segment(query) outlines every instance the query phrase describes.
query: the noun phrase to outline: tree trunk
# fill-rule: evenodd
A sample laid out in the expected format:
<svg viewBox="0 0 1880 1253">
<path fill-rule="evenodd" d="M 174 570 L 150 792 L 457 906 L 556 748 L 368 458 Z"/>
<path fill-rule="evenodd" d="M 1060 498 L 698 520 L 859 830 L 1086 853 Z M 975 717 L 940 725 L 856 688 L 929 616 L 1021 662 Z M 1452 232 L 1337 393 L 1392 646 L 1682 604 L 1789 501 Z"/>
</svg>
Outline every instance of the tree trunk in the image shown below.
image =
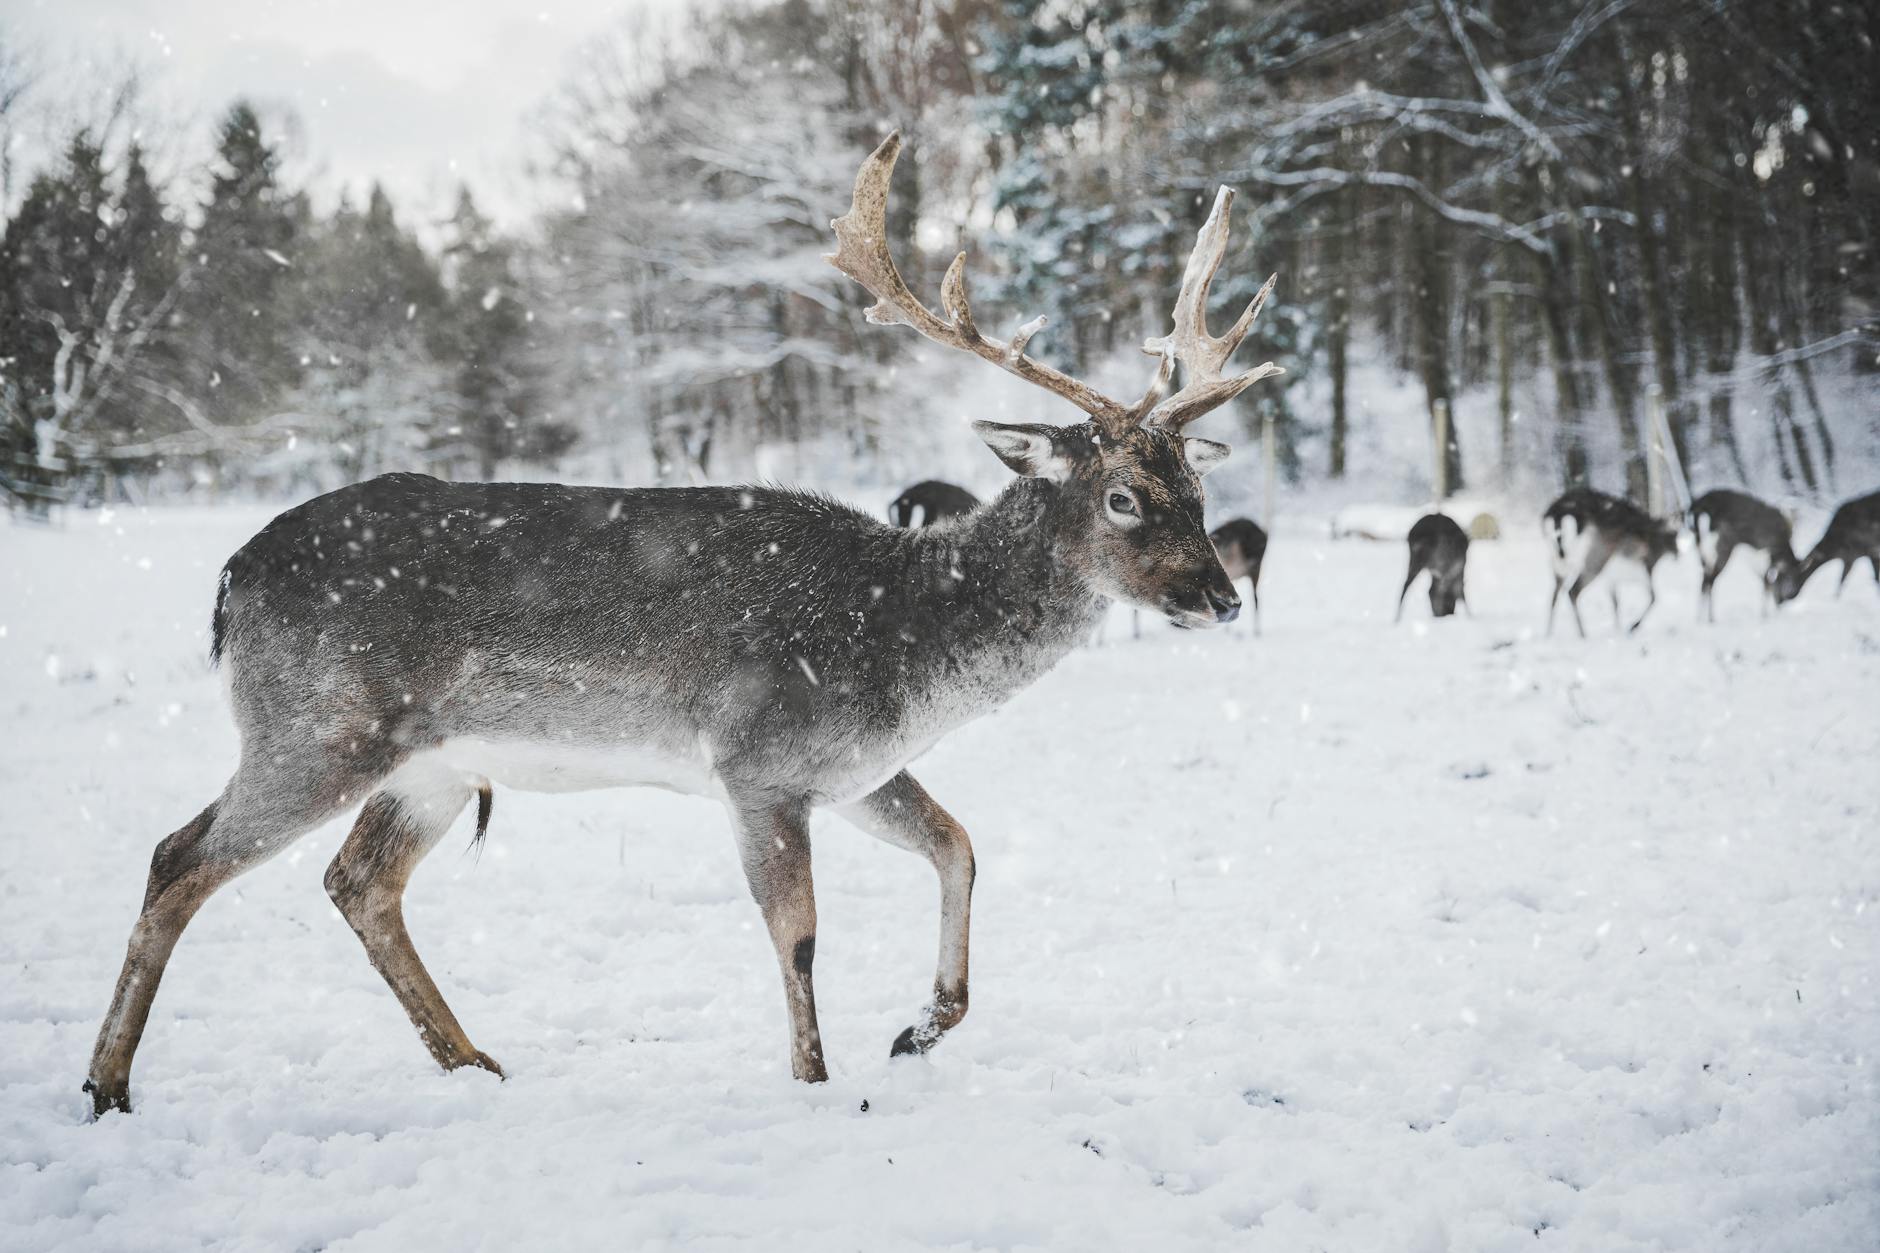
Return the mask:
<svg viewBox="0 0 1880 1253">
<path fill-rule="evenodd" d="M 1330 281 L 1327 315 L 1328 368 L 1331 376 L 1331 414 L 1329 474 L 1333 478 L 1342 478 L 1346 470 L 1348 427 L 1347 375 L 1350 314 L 1348 263 L 1350 252 L 1348 233 L 1354 226 L 1350 205 L 1356 194 L 1355 188 L 1348 187 L 1333 193 L 1333 225 L 1327 241 L 1327 265 Z"/>
<path fill-rule="evenodd" d="M 1704 288 L 1702 305 L 1707 323 L 1706 369 L 1710 391 L 1708 423 L 1710 444 L 1725 449 L 1740 483 L 1751 486 L 1733 420 L 1734 370 L 1741 339 L 1741 323 L 1733 211 L 1727 191 L 1715 189 L 1710 198 L 1714 215 L 1704 267 Z"/>
<path fill-rule="evenodd" d="M 1544 324 L 1555 382 L 1557 407 L 1556 440 L 1567 486 L 1579 485 L 1587 482 L 1589 466 L 1584 441 L 1582 422 L 1583 407 L 1578 383 L 1569 314 L 1571 295 L 1561 259 L 1555 251 L 1533 254 Z"/>
<path fill-rule="evenodd" d="M 1583 298 L 1599 349 L 1624 459 L 1627 496 L 1636 503 L 1646 503 L 1647 477 L 1638 427 L 1636 399 L 1637 389 L 1636 373 L 1624 359 L 1617 312 L 1614 307 L 1605 268 L 1593 240 L 1581 224 L 1575 223 L 1566 233 L 1577 256 Z"/>
<path fill-rule="evenodd" d="M 1509 305 L 1511 298 L 1505 277 L 1492 296 L 1491 312 L 1493 331 L 1497 390 L 1499 483 L 1504 493 L 1512 488 L 1514 471 L 1514 442 L 1513 373 L 1511 357 Z"/>
<path fill-rule="evenodd" d="M 1433 211 L 1419 205 L 1414 211 L 1415 236 L 1414 261 L 1417 361 L 1425 387 L 1430 421 L 1434 432 L 1436 401 L 1449 403 L 1451 414 L 1443 454 L 1448 491 L 1454 492 L 1464 486 L 1460 448 L 1454 417 L 1449 311 L 1449 228 Z M 1429 186 L 1441 186 L 1441 154 L 1434 136 L 1419 136 L 1413 143 L 1420 174 Z"/>
<path fill-rule="evenodd" d="M 1687 408 L 1681 394 L 1676 357 L 1676 341 L 1666 289 L 1665 264 L 1658 231 L 1660 208 L 1655 182 L 1648 178 L 1645 168 L 1645 150 L 1640 127 L 1640 103 L 1632 81 L 1633 53 L 1623 19 L 1614 19 L 1612 24 L 1618 57 L 1618 78 L 1621 96 L 1621 128 L 1628 176 L 1626 182 L 1628 205 L 1638 222 L 1636 236 L 1640 259 L 1639 281 L 1652 348 L 1654 375 L 1664 397 L 1668 423 L 1681 463 L 1687 455 Z"/>
</svg>

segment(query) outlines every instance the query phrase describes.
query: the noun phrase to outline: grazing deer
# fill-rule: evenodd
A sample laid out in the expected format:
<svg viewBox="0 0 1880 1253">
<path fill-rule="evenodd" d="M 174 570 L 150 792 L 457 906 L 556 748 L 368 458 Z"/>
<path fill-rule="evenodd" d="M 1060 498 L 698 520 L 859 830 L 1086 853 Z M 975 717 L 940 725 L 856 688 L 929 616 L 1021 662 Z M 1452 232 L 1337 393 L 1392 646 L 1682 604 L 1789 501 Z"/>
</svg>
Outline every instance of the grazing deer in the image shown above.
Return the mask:
<svg viewBox="0 0 1880 1253">
<path fill-rule="evenodd" d="M 1627 630 L 1635 632 L 1656 601 L 1651 572 L 1659 560 L 1677 550 L 1677 525 L 1656 519 L 1626 501 L 1582 486 L 1567 491 L 1543 514 L 1542 529 L 1548 539 L 1555 584 L 1548 615 L 1548 635 L 1552 633 L 1555 611 L 1562 587 L 1566 586 L 1574 619 L 1582 639 L 1586 635 L 1577 602 L 1583 590 L 1615 560 L 1619 563 L 1615 568 L 1643 578 L 1648 595 L 1647 604 Z M 1616 622 L 1619 618 L 1619 598 L 1617 586 L 1610 587 Z"/>
<path fill-rule="evenodd" d="M 1836 595 L 1842 592 L 1855 566 L 1863 557 L 1867 559 L 1877 584 L 1880 584 L 1880 491 L 1843 503 L 1834 513 L 1826 530 L 1805 559 L 1800 562 L 1794 580 L 1795 592 L 1821 567 L 1835 560 L 1843 562 Z"/>
<path fill-rule="evenodd" d="M 1707 621 L 1714 623 L 1714 583 L 1739 547 L 1760 558 L 1764 613 L 1772 602 L 1777 606 L 1793 598 L 1800 589 L 1799 564 L 1792 548 L 1791 523 L 1780 511 L 1745 493 L 1721 488 L 1706 493 L 1691 504 L 1690 516 L 1703 573 L 1699 596 Z"/>
<path fill-rule="evenodd" d="M 1268 540 L 1267 532 L 1249 518 L 1233 518 L 1208 534 L 1231 581 L 1248 580 L 1253 609 L 1253 626 L 1255 635 L 1260 633 L 1259 579 Z"/>
<path fill-rule="evenodd" d="M 889 520 L 899 527 L 928 526 L 945 519 L 969 513 L 980 506 L 980 499 L 966 489 L 941 480 L 925 480 L 908 488 L 889 505 L 888 512 Z M 919 523 L 913 521 L 917 508 L 920 512 Z"/>
<path fill-rule="evenodd" d="M 364 806 L 324 877 L 328 891 L 441 1067 L 501 1068 L 471 1042 L 413 949 L 400 904 L 409 875 L 485 781 L 547 791 L 644 784 L 715 797 L 728 808 L 749 887 L 763 915 L 781 972 L 790 1024 L 792 1075 L 807 1082 L 826 1079 L 811 979 L 816 937 L 808 822 L 811 809 L 833 806 L 871 834 L 928 858 L 940 877 L 941 941 L 932 1003 L 893 1043 L 893 1054 L 925 1052 L 966 1014 L 972 849 L 966 833 L 905 769 L 944 733 L 1001 705 L 1080 644 L 1113 598 L 1145 607 L 1184 627 L 1211 627 L 1235 618 L 1240 603 L 1203 529 L 1202 476 L 1229 453 L 1225 445 L 1181 434 L 1188 424 L 1279 369 L 1269 363 L 1230 378 L 1222 373 L 1273 283 L 1220 339 L 1206 331 L 1206 295 L 1225 250 L 1231 192 L 1223 188 L 1187 262 L 1170 334 L 1148 341 L 1161 365 L 1142 399 L 1124 404 L 1025 355 L 1040 319 L 1006 342 L 981 334 L 968 307 L 962 254 L 947 273 L 938 316 L 910 293 L 887 252 L 886 202 L 900 137 L 891 134 L 860 167 L 830 262 L 873 294 L 870 322 L 906 325 L 942 345 L 967 351 L 1075 405 L 1088 419 L 1069 426 L 975 423 L 976 432 L 1020 479 L 956 526 L 902 531 L 820 496 L 753 486 L 629 490 L 533 484 L 456 484 L 400 473 L 341 489 L 280 514 L 227 562 L 211 625 L 243 742 L 240 765 L 220 796 L 155 849 L 142 907 L 85 1082 L 96 1112 L 128 1109 L 131 1063 L 172 947 L 209 894 L 347 808 Z M 1178 361 L 1186 384 L 1166 395 Z"/>
<path fill-rule="evenodd" d="M 1466 610 L 1465 571 L 1470 537 L 1457 522 L 1442 513 L 1431 513 L 1420 518 L 1408 532 L 1409 563 L 1394 621 L 1401 622 L 1406 595 L 1414 579 L 1426 569 L 1429 573 L 1428 594 L 1433 616 L 1439 618 L 1452 615 L 1459 601 Z"/>
</svg>

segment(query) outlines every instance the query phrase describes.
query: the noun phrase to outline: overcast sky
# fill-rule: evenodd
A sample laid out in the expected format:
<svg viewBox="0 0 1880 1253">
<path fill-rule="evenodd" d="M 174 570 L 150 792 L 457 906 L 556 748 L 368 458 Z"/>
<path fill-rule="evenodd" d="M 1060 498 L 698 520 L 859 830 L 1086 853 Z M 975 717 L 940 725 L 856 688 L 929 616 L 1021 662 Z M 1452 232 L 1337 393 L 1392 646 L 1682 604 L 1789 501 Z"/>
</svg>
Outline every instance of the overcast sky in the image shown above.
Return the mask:
<svg viewBox="0 0 1880 1253">
<path fill-rule="evenodd" d="M 457 177 L 466 176 L 492 211 L 512 221 L 531 201 L 519 174 L 525 150 L 520 123 L 555 87 L 581 44 L 635 9 L 672 13 L 685 7 L 688 0 L 556 0 L 533 4 L 372 0 L 0 0 L 0 27 L 56 62 L 82 52 L 102 56 L 128 52 L 153 70 L 155 94 L 209 120 L 239 94 L 293 108 L 304 126 L 303 157 L 321 173 L 315 188 L 331 194 L 340 181 L 357 188 L 379 178 L 403 205 L 430 209 L 442 205 Z"/>
</svg>

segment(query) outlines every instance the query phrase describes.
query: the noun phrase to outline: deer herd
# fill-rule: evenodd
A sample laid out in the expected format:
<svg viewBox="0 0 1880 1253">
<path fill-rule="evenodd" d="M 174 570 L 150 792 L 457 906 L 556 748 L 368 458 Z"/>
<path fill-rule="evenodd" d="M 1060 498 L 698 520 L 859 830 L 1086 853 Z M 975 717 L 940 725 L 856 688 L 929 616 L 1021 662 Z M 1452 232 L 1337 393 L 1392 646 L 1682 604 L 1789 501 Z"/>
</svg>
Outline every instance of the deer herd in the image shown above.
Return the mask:
<svg viewBox="0 0 1880 1253">
<path fill-rule="evenodd" d="M 1765 611 L 1793 599 L 1816 570 L 1839 560 L 1842 589 L 1859 560 L 1867 559 L 1880 583 L 1880 492 L 1843 503 L 1806 559 L 1793 551 L 1790 519 L 1777 509 L 1743 492 L 1720 488 L 1697 497 L 1686 514 L 1701 564 L 1700 606 L 1708 621 L 1715 621 L 1713 591 L 1716 580 L 1738 549 L 1758 567 Z M 1684 527 L 1677 520 L 1657 519 L 1626 500 L 1578 486 L 1559 497 L 1541 516 L 1554 582 L 1546 623 L 1550 635 L 1563 590 L 1579 634 L 1586 635 L 1578 600 L 1589 585 L 1605 572 L 1616 621 L 1620 618 L 1619 585 L 1632 581 L 1644 589 L 1647 603 L 1625 630 L 1635 632 L 1657 600 L 1653 573 L 1659 561 L 1677 552 Z M 1400 622 L 1411 585 L 1426 572 L 1432 616 L 1441 618 L 1468 607 L 1464 582 L 1470 535 L 1450 516 L 1434 511 L 1417 519 L 1407 534 L 1409 561 L 1395 613 Z M 1236 517 L 1208 533 L 1231 580 L 1248 579 L 1257 622 L 1260 576 L 1269 536 L 1256 522 Z M 899 526 L 927 525 L 971 512 L 977 501 L 966 489 L 930 479 L 909 489 L 890 506 L 890 516 Z M 918 524 L 907 520 L 917 505 L 926 511 Z"/>
<path fill-rule="evenodd" d="M 401 907 L 407 880 L 475 797 L 481 835 L 493 784 L 543 791 L 653 785 L 721 803 L 773 950 L 787 1014 L 791 1074 L 812 1083 L 827 1077 L 813 981 L 817 931 L 808 817 L 823 808 L 930 863 L 939 884 L 939 942 L 931 994 L 890 1053 L 925 1053 L 966 1015 L 974 853 L 967 833 L 906 768 L 942 735 L 997 708 L 1086 640 L 1114 602 L 1192 629 L 1223 626 L 1241 612 L 1235 579 L 1248 579 L 1255 608 L 1267 534 L 1247 518 L 1206 529 L 1202 480 L 1230 450 L 1184 429 L 1280 367 L 1223 373 L 1274 286 L 1271 278 L 1222 336 L 1207 329 L 1209 288 L 1226 251 L 1232 191 L 1221 187 L 1183 272 L 1169 332 L 1144 344 L 1157 366 L 1140 398 L 1118 400 L 1027 355 L 1042 317 L 1000 340 L 981 331 L 970 308 L 963 252 L 945 273 L 938 313 L 914 297 L 887 251 L 886 203 L 900 137 L 891 134 L 862 164 L 829 261 L 874 297 L 867 318 L 975 356 L 1074 405 L 1084 419 L 1068 425 L 974 423 L 976 434 L 1017 477 L 986 503 L 942 482 L 919 483 L 893 504 L 892 527 L 822 496 L 768 487 L 621 489 L 514 483 L 454 483 L 395 473 L 320 496 L 278 516 L 227 560 L 211 618 L 211 654 L 222 666 L 242 748 L 234 774 L 199 814 L 160 842 L 84 1085 L 94 1116 L 130 1108 L 131 1065 L 174 945 L 209 896 L 336 816 L 358 813 L 325 874 L 326 889 L 439 1067 L 504 1071 L 471 1040 L 413 946 Z M 1880 558 L 1880 496 L 1846 505 L 1810 556 L 1796 560 L 1781 516 L 1736 493 L 1710 493 L 1692 510 L 1709 584 L 1738 547 L 1767 555 L 1771 597 L 1786 600 L 1824 562 Z M 1672 529 L 1618 500 L 1576 490 L 1546 513 L 1557 579 L 1575 612 L 1586 583 L 1614 562 L 1650 569 L 1676 543 Z M 1427 570 L 1433 613 L 1463 606 L 1468 535 L 1438 514 L 1411 530 L 1409 583 Z"/>
</svg>

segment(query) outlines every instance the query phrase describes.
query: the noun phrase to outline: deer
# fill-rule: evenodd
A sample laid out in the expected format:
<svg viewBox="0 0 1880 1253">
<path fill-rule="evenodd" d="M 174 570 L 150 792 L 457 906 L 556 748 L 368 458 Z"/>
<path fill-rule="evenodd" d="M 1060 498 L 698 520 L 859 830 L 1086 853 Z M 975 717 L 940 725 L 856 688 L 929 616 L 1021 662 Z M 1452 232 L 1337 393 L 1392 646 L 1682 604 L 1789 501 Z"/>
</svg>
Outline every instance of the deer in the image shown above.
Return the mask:
<svg viewBox="0 0 1880 1253">
<path fill-rule="evenodd" d="M 940 521 L 969 513 L 981 505 L 979 498 L 966 489 L 945 481 L 930 479 L 915 484 L 901 493 L 888 507 L 889 520 L 899 527 L 928 526 Z M 920 522 L 913 522 L 918 509 Z"/>
<path fill-rule="evenodd" d="M 1748 494 L 1727 489 L 1710 490 L 1692 502 L 1689 513 L 1702 569 L 1700 592 L 1701 610 L 1709 624 L 1716 622 L 1713 584 L 1739 548 L 1753 554 L 1761 563 L 1762 605 L 1765 616 L 1771 603 L 1779 607 L 1800 592 L 1800 564 L 1792 548 L 1791 523 L 1779 510 Z"/>
<path fill-rule="evenodd" d="M 1231 581 L 1247 580 L 1253 608 L 1253 634 L 1260 634 L 1259 580 L 1268 539 L 1267 532 L 1251 519 L 1241 517 L 1228 520 L 1208 534 Z"/>
<path fill-rule="evenodd" d="M 1582 639 L 1586 634 L 1577 601 L 1586 587 L 1617 559 L 1617 569 L 1643 579 L 1648 595 L 1647 604 L 1627 629 L 1628 634 L 1636 632 L 1655 603 L 1654 569 L 1657 563 L 1678 548 L 1678 525 L 1657 519 L 1626 501 L 1586 487 L 1574 487 L 1557 499 L 1542 516 L 1542 530 L 1550 545 L 1550 556 L 1555 582 L 1548 613 L 1547 633 L 1551 636 L 1560 592 L 1565 585 L 1576 626 Z M 1621 621 L 1618 588 L 1610 586 L 1615 621 Z"/>
<path fill-rule="evenodd" d="M 1452 616 L 1458 603 L 1467 609 L 1465 575 L 1469 536 L 1457 522 L 1442 513 L 1432 513 L 1419 518 L 1408 533 L 1409 565 L 1400 593 L 1394 621 L 1401 622 L 1407 593 L 1417 576 L 1427 570 L 1429 574 L 1428 592 L 1433 618 Z"/>
<path fill-rule="evenodd" d="M 1842 565 L 1836 595 L 1842 594 L 1855 566 L 1863 557 L 1867 559 L 1877 584 L 1880 584 L 1880 491 L 1845 502 L 1836 510 L 1823 534 L 1796 570 L 1793 579 L 1794 594 L 1824 565 L 1839 559 Z"/>
<path fill-rule="evenodd" d="M 968 353 L 1069 403 L 1083 416 L 1071 424 L 974 422 L 975 433 L 1017 477 L 983 508 L 947 527 L 902 530 L 824 496 L 773 487 L 620 488 L 448 481 L 391 473 L 315 498 L 277 516 L 227 561 L 211 617 L 211 658 L 222 666 L 242 747 L 238 766 L 217 799 L 155 847 L 140 911 L 83 1083 L 95 1117 L 129 1109 L 132 1062 L 167 963 L 187 924 L 214 891 L 354 807 L 358 814 L 323 878 L 328 894 L 443 1070 L 504 1068 L 473 1044 L 414 949 L 401 909 L 407 880 L 470 800 L 491 784 L 539 791 L 651 785 L 719 800 L 780 970 L 795 1080 L 827 1079 L 812 983 L 817 933 L 808 816 L 831 808 L 867 833 L 925 858 L 939 877 L 939 950 L 930 1002 L 892 1044 L 889 1057 L 928 1052 L 968 1012 L 969 926 L 976 863 L 968 833 L 911 775 L 908 765 L 948 732 L 1003 705 L 1079 645 L 1113 600 L 1143 607 L 1186 629 L 1230 623 L 1241 604 L 1203 528 L 1203 479 L 1231 450 L 1183 430 L 1281 367 L 1223 373 L 1274 286 L 1271 278 L 1224 336 L 1207 330 L 1208 290 L 1225 253 L 1232 189 L 1221 187 L 1185 267 L 1168 332 L 1144 343 L 1160 361 L 1141 399 L 1119 401 L 1027 354 L 1042 318 L 1002 340 L 980 332 L 969 305 L 963 252 L 946 272 L 937 314 L 912 294 L 890 257 L 885 212 L 901 137 L 895 132 L 862 161 L 828 261 L 873 296 L 866 318 Z"/>
</svg>

